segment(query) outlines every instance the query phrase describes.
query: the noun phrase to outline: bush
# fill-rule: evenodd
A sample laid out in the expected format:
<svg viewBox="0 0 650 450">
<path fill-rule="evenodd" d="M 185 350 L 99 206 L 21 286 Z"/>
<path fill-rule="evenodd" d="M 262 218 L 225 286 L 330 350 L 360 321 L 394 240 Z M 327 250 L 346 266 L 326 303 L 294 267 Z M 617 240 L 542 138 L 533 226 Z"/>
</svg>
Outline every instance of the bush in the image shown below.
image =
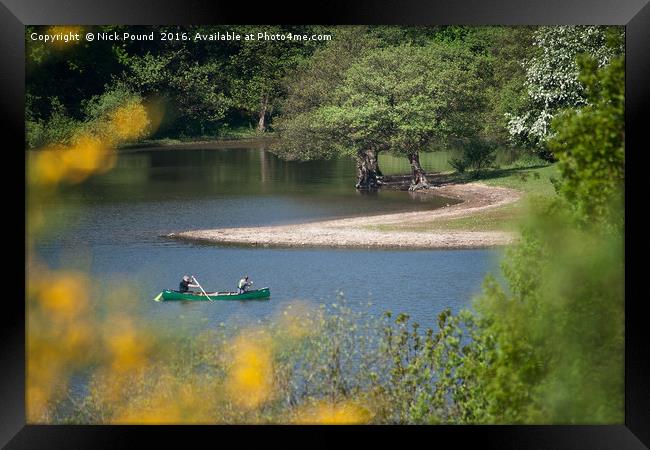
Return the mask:
<svg viewBox="0 0 650 450">
<path fill-rule="evenodd" d="M 484 324 L 482 333 L 495 339 L 489 358 L 491 367 L 476 375 L 488 405 L 487 414 L 481 419 L 488 423 L 526 423 L 601 424 L 622 423 L 624 412 L 623 356 L 624 352 L 624 265 L 622 236 L 599 228 L 582 229 L 575 221 L 565 200 L 556 199 L 535 206 L 530 222 L 524 227 L 519 245 L 509 249 L 502 267 L 508 285 L 505 289 L 493 279 L 486 280 L 483 294 L 475 305 Z"/>
<path fill-rule="evenodd" d="M 89 121 L 97 120 L 105 116 L 118 108 L 134 101 L 141 101 L 141 97 L 126 87 L 119 84 L 106 90 L 103 94 L 94 96 L 87 101 L 83 102 L 82 109 L 84 113 Z"/>
<path fill-rule="evenodd" d="M 48 120 L 42 120 L 30 118 L 26 121 L 26 136 L 25 136 L 27 148 L 31 149 L 56 144 L 64 145 L 69 143 L 71 138 L 79 128 L 81 123 L 68 116 L 64 107 L 56 97 L 51 98 L 52 112 Z"/>
<path fill-rule="evenodd" d="M 481 170 L 494 165 L 496 158 L 496 145 L 490 142 L 479 140 L 472 140 L 462 145 L 462 153 L 460 158 L 454 158 L 449 160 L 449 164 L 456 169 L 458 173 L 463 173 L 469 169 L 473 170 L 477 175 Z"/>
<path fill-rule="evenodd" d="M 467 168 L 467 163 L 464 159 L 460 158 L 453 158 L 448 161 L 451 166 L 459 173 L 464 173 Z"/>
<path fill-rule="evenodd" d="M 607 67 L 598 68 L 597 61 L 590 59 L 579 60 L 582 71 L 580 79 L 585 86 L 590 104 L 578 110 L 569 109 L 560 114 L 553 122 L 555 134 L 548 143 L 559 159 L 559 168 L 562 178 L 559 188 L 561 194 L 569 200 L 572 208 L 586 223 L 603 222 L 623 228 L 623 215 L 620 211 L 612 209 L 612 205 L 622 204 L 625 167 L 625 57 L 615 58 Z"/>
<path fill-rule="evenodd" d="M 103 94 L 93 97 L 83 105 L 83 109 L 86 116 L 85 130 L 96 136 L 103 138 L 106 142 L 110 142 L 114 145 L 118 142 L 136 142 L 143 138 L 156 126 L 152 124 L 149 113 L 140 94 L 136 93 L 120 84 L 118 84 L 106 90 Z"/>
<path fill-rule="evenodd" d="M 55 145 L 69 145 L 75 136 L 85 133 L 89 133 L 112 142 L 117 140 L 122 142 L 136 141 L 142 138 L 151 127 L 151 122 L 140 95 L 122 86 L 117 85 L 83 103 L 82 110 L 85 117 L 81 120 L 76 120 L 67 115 L 65 108 L 55 96 L 51 100 L 51 116 L 46 120 L 34 118 L 31 114 L 27 114 L 26 121 L 26 144 L 29 149 Z"/>
<path fill-rule="evenodd" d="M 491 278 L 486 281 L 483 295 L 475 303 L 484 336 L 494 336 L 494 342 L 488 350 L 489 367 L 477 376 L 479 391 L 485 398 L 488 406 L 482 419 L 489 423 L 522 423 L 603 424 L 622 423 L 624 419 L 624 212 L 623 191 L 625 162 L 624 145 L 624 57 L 619 57 L 601 69 L 593 59 L 582 59 L 580 80 L 585 86 L 590 105 L 566 110 L 553 120 L 554 134 L 548 143 L 559 159 L 560 179 L 552 181 L 560 196 L 535 205 L 518 243 L 509 250 L 502 269 L 509 286 L 503 288 Z"/>
</svg>

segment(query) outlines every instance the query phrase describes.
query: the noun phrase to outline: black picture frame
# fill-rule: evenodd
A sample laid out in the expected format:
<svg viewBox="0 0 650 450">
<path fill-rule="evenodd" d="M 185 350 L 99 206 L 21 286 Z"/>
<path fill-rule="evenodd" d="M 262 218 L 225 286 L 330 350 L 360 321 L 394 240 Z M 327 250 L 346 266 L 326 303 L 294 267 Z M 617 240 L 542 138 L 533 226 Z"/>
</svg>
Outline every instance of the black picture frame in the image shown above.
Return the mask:
<svg viewBox="0 0 650 450">
<path fill-rule="evenodd" d="M 262 5 L 226 3 L 222 1 L 116 0 L 109 2 L 74 0 L 51 2 L 44 0 L 2 0 L 0 4 L 1 86 L 0 120 L 12 144 L 4 148 L 4 154 L 14 152 L 18 167 L 25 163 L 20 151 L 24 146 L 24 93 L 25 85 L 24 50 L 24 26 L 51 24 L 237 24 L 392 24 L 417 25 L 462 24 L 510 25 L 579 24 L 625 25 L 626 29 L 626 146 L 627 150 L 626 203 L 626 261 L 634 261 L 643 251 L 632 225 L 643 222 L 637 207 L 644 201 L 632 186 L 642 176 L 639 155 L 643 150 L 644 117 L 649 116 L 650 30 L 650 5 L 647 0 L 503 1 L 460 0 L 443 2 L 389 1 L 333 1 L 300 6 L 268 2 Z M 386 432 L 414 438 L 423 433 L 432 443 L 451 438 L 457 446 L 469 443 L 490 448 L 520 448 L 641 449 L 650 447 L 650 339 L 643 312 L 644 294 L 633 289 L 642 269 L 628 262 L 626 276 L 625 424 L 606 426 L 481 426 L 391 427 L 339 427 L 335 428 L 307 427 L 319 434 L 319 443 L 336 442 L 339 432 L 357 432 L 383 440 Z M 0 445 L 10 448 L 131 448 L 154 438 L 169 445 L 179 436 L 186 444 L 204 438 L 212 441 L 226 433 L 241 446 L 247 444 L 252 435 L 250 427 L 190 426 L 57 426 L 25 425 L 25 306 L 12 296 L 6 298 L 0 314 L 0 361 L 2 368 L 0 379 Z M 306 427 L 254 427 L 255 431 L 270 435 L 285 430 L 301 436 Z M 19 196 L 9 195 L 16 203 L 12 211 L 21 206 Z M 5 194 L 17 185 L 5 183 Z M 12 220 L 17 229 L 24 224 L 19 220 Z M 14 255 L 25 250 L 19 244 Z M 12 164 L 11 172 L 20 174 Z M 12 272 L 6 281 L 12 282 Z"/>
</svg>

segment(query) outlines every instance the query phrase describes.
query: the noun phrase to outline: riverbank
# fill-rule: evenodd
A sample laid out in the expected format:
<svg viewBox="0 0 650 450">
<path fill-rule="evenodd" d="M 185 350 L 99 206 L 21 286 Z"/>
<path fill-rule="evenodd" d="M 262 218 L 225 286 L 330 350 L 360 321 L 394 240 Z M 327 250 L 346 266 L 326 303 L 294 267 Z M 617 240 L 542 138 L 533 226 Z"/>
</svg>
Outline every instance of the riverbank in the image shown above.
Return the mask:
<svg viewBox="0 0 650 450">
<path fill-rule="evenodd" d="M 460 184 L 475 181 L 486 185 L 513 189 L 522 193 L 521 198 L 517 201 L 474 212 L 472 214 L 453 217 L 438 217 L 432 220 L 412 222 L 405 222 L 398 224 L 384 224 L 368 226 L 368 228 L 384 231 L 409 231 L 416 232 L 444 230 L 483 231 L 505 231 L 512 232 L 517 230 L 520 222 L 527 214 L 527 199 L 534 196 L 541 197 L 551 197 L 556 195 L 552 179 L 559 177 L 557 164 L 550 164 L 540 161 L 517 161 L 510 165 L 504 167 L 483 172 L 480 176 L 474 178 L 472 174 L 442 173 L 433 178 L 437 184 Z M 403 184 L 399 189 L 408 189 L 408 177 L 403 175 L 403 179 L 396 184 Z"/>
<path fill-rule="evenodd" d="M 144 140 L 139 142 L 126 144 L 119 147 L 120 152 L 134 152 L 141 151 L 162 150 L 197 149 L 208 148 L 212 149 L 240 147 L 255 148 L 264 148 L 276 138 L 273 133 L 252 133 L 227 135 L 222 137 L 197 137 L 185 140 L 181 139 L 168 139 L 170 138 Z"/>
<path fill-rule="evenodd" d="M 509 166 L 487 171 L 473 179 L 471 174 L 443 173 L 427 174 L 434 188 L 407 194 L 416 196 L 435 195 L 450 198 L 449 206 L 428 211 L 376 215 L 280 226 L 249 228 L 228 228 L 208 230 L 192 230 L 169 234 L 168 238 L 204 243 L 272 247 L 339 247 L 362 248 L 441 249 L 487 248 L 508 245 L 517 239 L 517 225 L 526 213 L 526 198 L 532 195 L 545 196 L 555 195 L 552 181 L 557 175 L 557 165 L 534 160 L 516 162 Z M 407 190 L 410 182 L 409 175 L 385 176 L 383 189 Z"/>
<path fill-rule="evenodd" d="M 498 231 L 438 230 L 428 231 L 422 230 L 414 231 L 379 228 L 388 226 L 397 227 L 404 225 L 471 216 L 517 202 L 523 194 L 517 190 L 478 183 L 436 183 L 438 187 L 409 195 L 434 195 L 450 198 L 449 206 L 428 211 L 388 214 L 321 221 L 308 223 L 263 227 L 229 228 L 206 230 L 194 230 L 168 234 L 168 238 L 205 243 L 271 247 L 334 247 L 359 248 L 443 249 L 486 248 L 510 244 L 517 238 L 514 232 Z M 401 188 L 401 181 L 394 176 L 391 188 Z"/>
</svg>

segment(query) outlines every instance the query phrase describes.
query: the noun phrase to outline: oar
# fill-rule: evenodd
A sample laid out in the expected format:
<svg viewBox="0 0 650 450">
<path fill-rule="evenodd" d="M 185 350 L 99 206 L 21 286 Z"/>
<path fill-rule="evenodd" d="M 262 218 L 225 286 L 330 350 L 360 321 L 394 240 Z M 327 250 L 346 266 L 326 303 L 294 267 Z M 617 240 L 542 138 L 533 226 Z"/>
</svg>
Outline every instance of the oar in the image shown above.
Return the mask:
<svg viewBox="0 0 650 450">
<path fill-rule="evenodd" d="M 200 284 L 193 275 L 192 277 L 193 281 L 198 285 L 204 295 L 211 301 L 213 301 L 212 300 L 205 291 Z"/>
</svg>

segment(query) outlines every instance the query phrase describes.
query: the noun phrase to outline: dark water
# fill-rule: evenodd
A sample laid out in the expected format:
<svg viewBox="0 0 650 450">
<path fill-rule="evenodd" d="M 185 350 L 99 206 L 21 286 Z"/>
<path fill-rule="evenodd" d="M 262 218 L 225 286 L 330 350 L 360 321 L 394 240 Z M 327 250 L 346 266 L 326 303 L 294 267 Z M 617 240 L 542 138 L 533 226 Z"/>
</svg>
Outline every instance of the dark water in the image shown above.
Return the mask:
<svg viewBox="0 0 650 450">
<path fill-rule="evenodd" d="M 499 252 L 494 250 L 403 251 L 322 249 L 271 249 L 207 246 L 171 241 L 160 236 L 169 232 L 205 228 L 268 225 L 337 217 L 437 208 L 447 203 L 447 199 L 412 197 L 406 192 L 359 193 L 354 188 L 354 166 L 351 161 L 285 162 L 259 148 L 141 151 L 121 155 L 116 168 L 81 185 L 67 189 L 45 207 L 51 230 L 39 241 L 37 252 L 51 267 L 88 269 L 101 289 L 113 289 L 116 283 L 136 286 L 141 295 L 133 300 L 133 308 L 142 318 L 163 325 L 176 326 L 181 319 L 197 330 L 229 321 L 247 322 L 267 319 L 290 301 L 301 300 L 315 304 L 335 302 L 340 291 L 354 308 L 362 304 L 373 315 L 387 310 L 407 313 L 424 326 L 434 325 L 436 314 L 448 306 L 454 311 L 467 306 L 488 271 L 496 271 Z M 248 273 L 258 287 L 269 286 L 273 297 L 267 302 L 236 302 L 158 303 L 151 300 L 164 288 L 175 288 L 184 273 L 194 274 L 208 291 L 233 289 L 241 275 Z M 422 162 L 427 170 L 443 169 L 447 158 L 436 154 Z M 401 171 L 403 162 L 393 158 L 384 158 L 380 161 L 386 173 Z"/>
</svg>

